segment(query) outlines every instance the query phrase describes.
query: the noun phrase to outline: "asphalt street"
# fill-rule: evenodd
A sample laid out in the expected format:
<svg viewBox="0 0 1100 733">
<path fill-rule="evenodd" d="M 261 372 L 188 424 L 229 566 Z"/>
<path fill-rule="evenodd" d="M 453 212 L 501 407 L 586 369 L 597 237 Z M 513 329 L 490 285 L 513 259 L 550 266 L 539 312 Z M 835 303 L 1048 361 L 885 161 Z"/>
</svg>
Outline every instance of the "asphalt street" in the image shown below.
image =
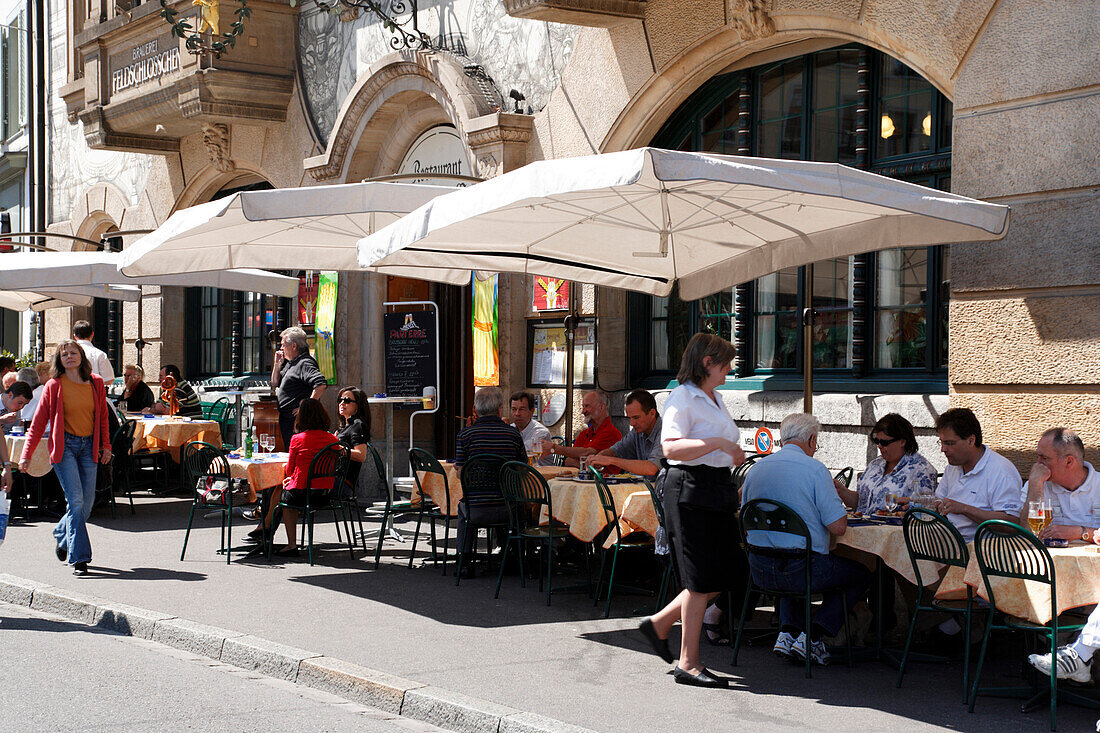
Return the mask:
<svg viewBox="0 0 1100 733">
<path fill-rule="evenodd" d="M 140 639 L 115 634 L 34 611 L 0 603 L 0 702 L 0 730 L 7 731 L 228 731 L 364 731 L 368 733 L 414 733 L 440 730 L 432 726 L 365 707 L 299 685 L 267 677 Z"/>
<path fill-rule="evenodd" d="M 54 557 L 50 520 L 16 521 L 0 551 L 0 572 L 258 637 L 495 703 L 608 733 L 648 733 L 655 730 L 707 731 L 750 727 L 755 730 L 1047 731 L 1048 725 L 1042 710 L 1022 716 L 1016 700 L 982 697 L 972 715 L 961 701 L 961 665 L 915 664 L 898 690 L 893 667 L 869 660 L 849 668 L 841 661 L 805 680 L 801 668 L 777 661 L 767 643 L 742 650 L 740 667 L 730 667 L 730 649 L 703 644 L 703 663 L 733 683 L 725 692 L 675 686 L 666 665 L 646 649 L 631 610 L 653 599 L 617 593 L 609 620 L 584 594 L 555 595 L 550 607 L 534 581 L 521 588 L 518 577 L 506 575 L 499 599 L 493 599 L 496 573 L 455 584 L 420 552 L 412 570 L 407 566 L 410 543 L 386 542 L 380 569 L 360 550 L 353 561 L 338 547 L 332 523 L 317 526 L 318 562 L 247 559 L 242 546 L 228 566 L 220 554 L 218 521 L 197 519 L 183 563 L 180 554 L 190 501 L 179 498 L 155 498 L 138 492 L 136 515 L 122 507 L 116 519 L 98 510 L 89 522 L 94 554 L 89 577 L 77 578 Z M 197 700 L 169 691 L 162 702 L 151 698 L 142 708 L 172 710 L 164 719 L 174 721 L 186 711 L 204 712 L 236 729 L 249 729 L 258 707 L 245 694 L 205 690 Z M 52 633 L 57 639 L 31 685 L 4 685 L 8 701 L 27 696 L 53 675 L 92 688 L 80 675 L 88 674 L 66 648 L 68 633 Z M 985 684 L 1017 684 L 1024 650 L 999 639 L 984 677 Z M 119 706 L 153 677 L 138 666 L 120 665 L 101 692 Z M 1059 709 L 1059 730 L 1095 731 L 1096 711 L 1063 704 Z M 3 660 L 25 659 L 24 644 L 4 641 Z M 248 528 L 234 524 L 235 545 Z M 53 709 L 63 710 L 65 695 L 58 693 Z M 284 705 L 299 697 L 276 695 Z M 575 582 L 579 577 L 562 577 L 555 584 Z M 63 674 L 56 670 L 58 658 L 66 664 Z M 294 720 L 290 709 L 279 721 Z"/>
</svg>

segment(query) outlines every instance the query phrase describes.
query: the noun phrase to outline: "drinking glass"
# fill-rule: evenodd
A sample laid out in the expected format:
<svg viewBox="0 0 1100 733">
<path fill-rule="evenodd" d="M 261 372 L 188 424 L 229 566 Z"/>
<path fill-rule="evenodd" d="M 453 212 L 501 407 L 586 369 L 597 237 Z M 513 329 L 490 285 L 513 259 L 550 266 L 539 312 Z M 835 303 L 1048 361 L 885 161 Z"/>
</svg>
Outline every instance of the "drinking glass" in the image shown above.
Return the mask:
<svg viewBox="0 0 1100 733">
<path fill-rule="evenodd" d="M 1044 499 L 1042 503 L 1043 509 L 1044 528 L 1051 525 L 1053 518 L 1053 507 L 1050 499 Z"/>
<path fill-rule="evenodd" d="M 262 436 L 264 446 L 266 451 L 270 453 L 273 449 L 275 444 L 274 435 L 269 433 Z"/>
<path fill-rule="evenodd" d="M 1028 517 L 1029 527 L 1036 536 L 1041 532 L 1045 525 L 1045 521 L 1043 505 L 1042 501 L 1032 501 L 1028 503 Z"/>
<path fill-rule="evenodd" d="M 896 492 L 888 492 L 886 495 L 886 509 L 892 514 L 898 509 L 898 498 Z"/>
</svg>

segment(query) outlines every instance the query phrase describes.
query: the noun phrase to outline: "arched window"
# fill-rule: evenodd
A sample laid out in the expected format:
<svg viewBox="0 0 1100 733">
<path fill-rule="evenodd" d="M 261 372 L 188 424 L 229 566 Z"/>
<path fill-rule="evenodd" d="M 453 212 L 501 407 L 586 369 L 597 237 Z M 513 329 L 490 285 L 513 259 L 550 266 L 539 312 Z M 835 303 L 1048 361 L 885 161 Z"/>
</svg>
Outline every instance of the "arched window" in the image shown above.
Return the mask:
<svg viewBox="0 0 1100 733">
<path fill-rule="evenodd" d="M 898 60 L 862 45 L 846 45 L 714 77 L 694 93 L 668 120 L 652 142 L 655 147 L 840 163 L 943 190 L 950 189 L 951 103 L 925 79 Z M 821 261 L 814 264 L 813 306 L 818 312 L 813 335 L 813 360 L 820 385 L 839 390 L 873 389 L 932 391 L 946 390 L 948 265 L 946 247 L 919 247 Z M 674 374 L 688 337 L 700 329 L 737 341 L 739 353 L 734 376 L 750 388 L 798 389 L 803 345 L 799 315 L 805 305 L 806 268 L 789 268 L 692 302 L 632 294 L 630 370 L 633 382 L 654 386 L 667 384 Z"/>
</svg>

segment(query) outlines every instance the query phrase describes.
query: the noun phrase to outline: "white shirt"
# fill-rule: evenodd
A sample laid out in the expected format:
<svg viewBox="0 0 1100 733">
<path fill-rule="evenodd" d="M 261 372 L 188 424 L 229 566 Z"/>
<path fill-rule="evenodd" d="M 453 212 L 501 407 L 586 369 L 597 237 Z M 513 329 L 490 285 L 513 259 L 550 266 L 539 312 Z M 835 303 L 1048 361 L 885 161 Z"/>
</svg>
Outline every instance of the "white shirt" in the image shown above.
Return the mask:
<svg viewBox="0 0 1100 733">
<path fill-rule="evenodd" d="M 44 385 L 40 385 L 34 388 L 31 399 L 21 412 L 21 419 L 26 420 L 32 420 L 34 413 L 44 389 Z"/>
<path fill-rule="evenodd" d="M 948 465 L 936 491 L 937 497 L 955 500 L 981 510 L 1002 512 L 1018 516 L 1022 507 L 1021 490 L 1022 480 L 1015 466 L 1006 458 L 986 447 L 983 455 L 969 473 L 964 474 L 959 466 Z M 967 542 L 972 541 L 978 523 L 966 516 L 952 513 L 947 517 L 956 527 Z"/>
<path fill-rule="evenodd" d="M 115 374 L 106 353 L 96 347 L 88 340 L 77 340 L 77 342 L 82 348 L 91 365 L 92 372 L 100 376 L 108 387 L 115 378 Z"/>
<path fill-rule="evenodd" d="M 1089 462 L 1083 463 L 1088 472 L 1085 481 L 1076 489 L 1071 491 L 1051 481 L 1045 482 L 1043 486 L 1043 498 L 1051 501 L 1053 515 L 1052 524 L 1058 525 L 1087 527 L 1094 529 L 1100 527 L 1100 476 Z M 1029 482 L 1025 482 L 1023 488 L 1021 506 L 1027 495 Z M 1095 505 L 1097 514 L 1092 513 Z"/>
<path fill-rule="evenodd" d="M 739 439 L 739 429 L 733 421 L 720 397 L 715 401 L 696 385 L 690 382 L 681 384 L 671 391 L 666 401 L 662 418 L 661 442 L 672 439 L 685 438 L 701 439 L 719 437 L 737 443 Z M 670 465 L 705 465 L 717 467 L 733 467 L 733 458 L 725 451 L 714 451 L 700 457 L 686 461 L 667 459 Z"/>
<path fill-rule="evenodd" d="M 541 441 L 551 439 L 551 434 L 548 428 L 533 418 L 525 428 L 520 431 L 525 447 L 530 452 L 541 447 Z M 513 422 L 510 426 L 517 427 Z"/>
</svg>

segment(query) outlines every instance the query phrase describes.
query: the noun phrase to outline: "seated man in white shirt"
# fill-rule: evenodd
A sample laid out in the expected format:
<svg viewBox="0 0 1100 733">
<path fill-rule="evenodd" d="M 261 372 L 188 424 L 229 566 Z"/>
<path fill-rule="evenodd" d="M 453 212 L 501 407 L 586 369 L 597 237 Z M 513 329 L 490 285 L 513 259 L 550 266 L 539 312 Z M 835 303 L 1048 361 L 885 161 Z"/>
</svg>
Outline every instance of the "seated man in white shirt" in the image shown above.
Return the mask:
<svg viewBox="0 0 1100 733">
<path fill-rule="evenodd" d="M 525 391 L 517 391 L 510 396 L 510 406 L 512 426 L 519 430 L 528 453 L 541 452 L 542 448 L 542 442 L 551 440 L 551 434 L 548 428 L 533 417 L 536 401 L 534 395 Z M 547 465 L 551 462 L 548 456 L 544 456 L 540 461 L 540 465 Z"/>
<path fill-rule="evenodd" d="M 1021 477 L 1013 464 L 1008 460 L 983 444 L 981 426 L 973 412 L 966 408 L 954 408 L 946 411 L 937 419 L 936 424 L 942 451 L 948 462 L 936 492 L 938 511 L 954 524 L 967 542 L 972 541 L 977 527 L 982 522 L 994 519 L 1018 522 L 1022 507 Z"/>
<path fill-rule="evenodd" d="M 1092 670 L 1091 663 L 1096 651 L 1100 648 L 1100 606 L 1097 606 L 1091 613 L 1076 640 L 1072 643 L 1059 648 L 1056 654 L 1056 678 L 1067 679 L 1086 684 L 1092 682 Z M 1044 675 L 1049 676 L 1052 662 L 1051 653 L 1045 654 L 1031 654 L 1028 658 L 1029 663 Z M 1100 530 L 1092 530 L 1084 540 L 1100 545 Z M 1090 481 L 1093 474 L 1090 466 Z"/>
<path fill-rule="evenodd" d="M 1041 539 L 1052 538 L 1089 541 L 1095 529 L 1100 528 L 1100 476 L 1089 462 L 1084 461 L 1084 444 L 1075 431 L 1060 426 L 1046 430 L 1039 440 L 1036 451 L 1037 459 L 1024 486 L 1024 498 L 1019 523 L 1027 527 L 1027 503 L 1043 500 L 1049 501 L 1053 511 L 1052 523 L 1039 534 Z"/>
</svg>

